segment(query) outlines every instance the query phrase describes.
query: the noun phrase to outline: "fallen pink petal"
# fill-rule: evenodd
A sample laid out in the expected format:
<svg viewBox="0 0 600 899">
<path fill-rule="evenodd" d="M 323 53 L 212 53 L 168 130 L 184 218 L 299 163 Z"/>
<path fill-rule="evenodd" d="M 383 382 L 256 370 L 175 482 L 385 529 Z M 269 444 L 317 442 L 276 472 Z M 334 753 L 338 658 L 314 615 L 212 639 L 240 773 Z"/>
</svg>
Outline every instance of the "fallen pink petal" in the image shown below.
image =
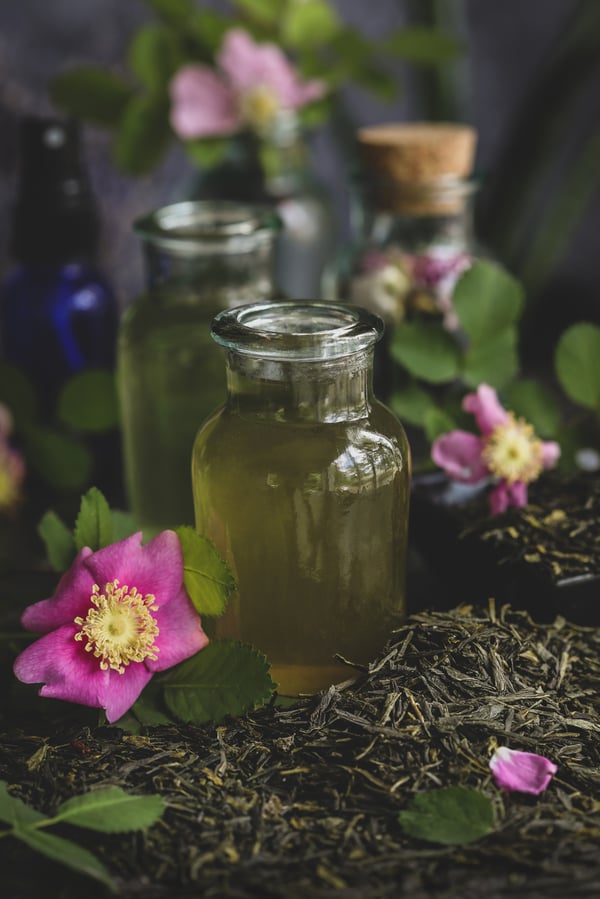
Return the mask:
<svg viewBox="0 0 600 899">
<path fill-rule="evenodd" d="M 27 608 L 22 617 L 23 627 L 45 634 L 25 649 L 16 659 L 13 669 L 17 678 L 25 683 L 42 684 L 39 695 L 104 709 L 109 723 L 118 720 L 133 704 L 155 673 L 170 668 L 200 651 L 209 642 L 183 584 L 183 558 L 179 540 L 174 531 L 164 531 L 143 547 L 138 533 L 95 552 L 83 547 L 68 571 L 62 577 L 53 596 Z"/>
<path fill-rule="evenodd" d="M 502 789 L 512 792 L 520 792 L 538 795 L 546 789 L 557 770 L 557 766 L 546 757 L 532 753 L 512 750 L 507 747 L 498 747 L 490 759 L 489 763 L 496 785 Z"/>
</svg>

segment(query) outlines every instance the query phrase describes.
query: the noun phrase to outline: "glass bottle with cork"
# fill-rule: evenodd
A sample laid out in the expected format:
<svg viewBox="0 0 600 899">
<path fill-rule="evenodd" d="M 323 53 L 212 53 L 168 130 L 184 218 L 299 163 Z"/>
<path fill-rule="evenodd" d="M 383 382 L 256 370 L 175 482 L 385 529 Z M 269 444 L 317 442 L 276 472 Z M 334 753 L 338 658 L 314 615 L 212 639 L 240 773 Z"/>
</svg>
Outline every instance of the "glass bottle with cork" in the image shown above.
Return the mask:
<svg viewBox="0 0 600 899">
<path fill-rule="evenodd" d="M 134 223 L 145 252 L 147 288 L 126 310 L 121 323 L 118 344 L 118 374 L 126 487 L 129 504 L 136 523 L 148 536 L 168 527 L 193 524 L 193 513 L 190 456 L 198 423 L 225 399 L 226 393 L 221 353 L 210 337 L 210 323 L 218 311 L 255 299 L 272 299 L 274 292 L 272 273 L 274 242 L 280 225 L 269 208 L 216 201 L 188 201 L 161 208 Z"/>
<path fill-rule="evenodd" d="M 458 322 L 452 308 L 451 295 L 457 280 L 480 253 L 474 238 L 472 201 L 476 186 L 472 176 L 477 137 L 476 129 L 464 124 L 408 122 L 379 125 L 360 129 L 357 136 L 359 153 L 362 162 L 361 201 L 354 209 L 355 247 L 341 280 L 345 294 L 352 301 L 381 315 L 386 323 L 386 336 L 376 354 L 376 393 L 388 400 L 396 383 L 398 372 L 389 350 L 395 329 L 404 322 L 419 318 L 441 321 L 447 330 L 461 340 Z"/>
<path fill-rule="evenodd" d="M 211 539 L 230 564 L 238 586 L 224 617 L 217 620 L 216 635 L 249 642 L 266 654 L 281 693 L 289 695 L 320 690 L 353 675 L 335 656 L 366 664 L 374 657 L 405 613 L 405 576 L 411 457 L 403 427 L 396 417 L 374 397 L 372 387 L 373 350 L 383 331 L 382 320 L 363 309 L 330 303 L 282 303 L 245 305 L 216 316 L 212 329 L 214 339 L 226 350 L 227 403 L 201 426 L 194 445 L 192 467 L 196 529 Z"/>
</svg>

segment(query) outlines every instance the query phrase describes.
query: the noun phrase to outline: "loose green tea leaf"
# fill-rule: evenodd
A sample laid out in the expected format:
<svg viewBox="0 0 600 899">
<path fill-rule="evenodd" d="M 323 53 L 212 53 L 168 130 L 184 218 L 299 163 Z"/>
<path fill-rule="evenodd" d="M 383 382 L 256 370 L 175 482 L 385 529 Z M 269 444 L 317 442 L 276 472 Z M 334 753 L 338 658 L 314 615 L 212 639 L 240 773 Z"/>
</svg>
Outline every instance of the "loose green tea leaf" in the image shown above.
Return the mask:
<svg viewBox="0 0 600 899">
<path fill-rule="evenodd" d="M 402 829 L 407 835 L 430 842 L 451 845 L 465 844 L 479 839 L 495 830 L 495 820 L 493 802 L 480 791 L 473 788 L 454 786 L 416 794 L 409 807 L 399 813 L 399 821 Z"/>
<path fill-rule="evenodd" d="M 75 526 L 74 537 L 77 550 L 88 547 L 95 551 L 109 545 L 113 540 L 111 512 L 107 501 L 98 488 L 92 486 L 82 498 Z"/>
<path fill-rule="evenodd" d="M 117 891 L 116 886 L 104 865 L 90 852 L 67 839 L 35 829 L 14 830 L 13 835 L 36 851 L 80 873 L 91 877 L 101 882 L 113 892 Z"/>
<path fill-rule="evenodd" d="M 164 812 L 164 803 L 160 795 L 131 795 L 116 785 L 102 789 L 94 790 L 82 795 L 73 797 L 62 804 L 52 819 L 52 823 L 63 822 L 98 831 L 109 833 L 116 833 L 147 828 L 156 822 Z"/>
<path fill-rule="evenodd" d="M 175 529 L 181 544 L 184 566 L 184 584 L 194 606 L 200 615 L 213 617 L 222 615 L 225 610 L 229 595 L 235 586 L 234 578 L 227 564 L 219 555 L 210 540 L 200 535 L 192 527 L 180 527 Z"/>
<path fill-rule="evenodd" d="M 170 671 L 164 681 L 165 701 L 170 710 L 182 721 L 194 723 L 204 723 L 208 721 L 219 721 L 227 715 L 239 715 L 268 702 L 276 686 L 271 679 L 267 659 L 252 647 L 235 641 L 214 641 L 190 659 Z"/>
<path fill-rule="evenodd" d="M 573 325 L 564 332 L 558 342 L 555 355 L 555 367 L 557 376 L 564 390 L 573 401 L 600 414 L 600 326 L 584 322 Z"/>
<path fill-rule="evenodd" d="M 60 572 L 65 571 L 72 563 L 77 551 L 72 531 L 54 511 L 47 511 L 43 516 L 38 525 L 38 532 L 45 545 L 47 558 L 54 570 Z"/>
<path fill-rule="evenodd" d="M 58 417 L 65 424 L 77 430 L 93 432 L 98 432 L 118 427 L 119 421 L 119 410 L 114 375 L 108 371 L 89 370 L 75 375 L 63 386 L 58 401 Z"/>
</svg>

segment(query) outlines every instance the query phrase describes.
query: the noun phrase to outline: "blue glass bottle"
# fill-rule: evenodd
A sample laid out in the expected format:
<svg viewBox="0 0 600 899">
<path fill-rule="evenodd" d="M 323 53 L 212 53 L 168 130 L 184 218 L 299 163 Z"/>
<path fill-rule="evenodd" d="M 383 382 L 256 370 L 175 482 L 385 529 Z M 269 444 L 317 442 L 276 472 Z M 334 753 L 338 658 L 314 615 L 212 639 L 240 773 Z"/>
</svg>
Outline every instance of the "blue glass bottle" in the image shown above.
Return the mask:
<svg viewBox="0 0 600 899">
<path fill-rule="evenodd" d="M 82 163 L 79 131 L 76 123 L 46 118 L 30 118 L 23 121 L 20 128 L 19 181 L 14 215 L 12 249 L 16 264 L 0 288 L 0 337 L 2 357 L 21 368 L 33 382 L 44 417 L 50 420 L 54 416 L 56 400 L 62 386 L 69 377 L 88 368 L 114 369 L 118 311 L 113 291 L 94 263 L 99 233 L 98 219 L 90 186 Z"/>
</svg>

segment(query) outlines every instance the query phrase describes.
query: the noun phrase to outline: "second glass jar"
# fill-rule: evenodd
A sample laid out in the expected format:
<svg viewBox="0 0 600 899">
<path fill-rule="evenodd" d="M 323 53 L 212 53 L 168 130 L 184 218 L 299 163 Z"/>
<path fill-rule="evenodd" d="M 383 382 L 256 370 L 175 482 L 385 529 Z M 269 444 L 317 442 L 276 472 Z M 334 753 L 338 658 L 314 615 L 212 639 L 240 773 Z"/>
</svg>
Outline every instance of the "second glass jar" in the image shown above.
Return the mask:
<svg viewBox="0 0 600 899">
<path fill-rule="evenodd" d="M 197 530 L 211 539 L 232 568 L 238 587 L 224 617 L 217 620 L 217 635 L 247 641 L 266 654 L 281 693 L 289 695 L 320 690 L 349 676 L 350 670 L 335 660 L 336 653 L 359 663 L 368 663 L 383 646 L 392 628 L 403 619 L 410 473 L 410 456 L 404 430 L 397 418 L 373 396 L 372 388 L 373 349 L 383 330 L 382 320 L 363 309 L 327 303 L 251 304 L 217 315 L 212 330 L 215 340 L 226 349 L 228 402 L 201 427 L 193 448 L 192 473 Z"/>
<path fill-rule="evenodd" d="M 270 210 L 216 201 L 179 203 L 163 208 L 136 222 L 135 229 L 145 248 L 147 290 L 124 313 L 118 341 L 118 372 L 126 488 L 135 523 L 149 536 L 169 527 L 193 523 L 190 457 L 198 422 L 226 398 L 221 354 L 210 337 L 210 322 L 219 311 L 257 298 L 272 298 L 272 255 L 278 224 Z"/>
</svg>

